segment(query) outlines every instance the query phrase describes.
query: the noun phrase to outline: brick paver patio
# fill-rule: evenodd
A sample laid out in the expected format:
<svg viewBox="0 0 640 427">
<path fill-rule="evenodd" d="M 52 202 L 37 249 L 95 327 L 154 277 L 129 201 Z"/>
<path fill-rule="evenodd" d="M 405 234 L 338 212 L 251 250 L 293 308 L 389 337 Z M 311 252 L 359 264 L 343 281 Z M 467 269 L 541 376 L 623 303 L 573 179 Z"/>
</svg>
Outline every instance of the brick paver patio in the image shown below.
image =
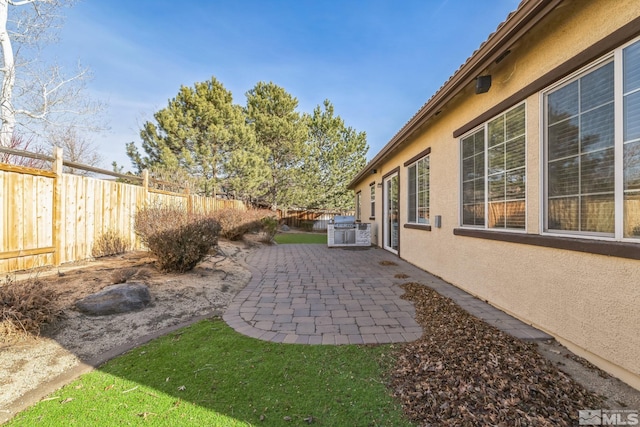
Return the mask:
<svg viewBox="0 0 640 427">
<path fill-rule="evenodd" d="M 224 320 L 238 332 L 256 338 L 275 342 L 307 344 L 375 344 L 408 342 L 418 339 L 422 334 L 422 328 L 414 321 L 415 311 L 412 303 L 401 299 L 403 292 L 399 285 L 408 282 L 417 282 L 428 286 L 455 301 L 472 314 L 517 337 L 524 339 L 550 339 L 551 337 L 428 273 L 379 248 L 332 248 L 319 244 L 292 244 L 261 247 L 247 257 L 246 264 L 252 274 L 251 282 L 236 296 L 224 315 Z M 381 261 L 393 262 L 397 265 L 381 265 Z M 406 274 L 409 278 L 396 278 L 395 274 Z"/>
</svg>

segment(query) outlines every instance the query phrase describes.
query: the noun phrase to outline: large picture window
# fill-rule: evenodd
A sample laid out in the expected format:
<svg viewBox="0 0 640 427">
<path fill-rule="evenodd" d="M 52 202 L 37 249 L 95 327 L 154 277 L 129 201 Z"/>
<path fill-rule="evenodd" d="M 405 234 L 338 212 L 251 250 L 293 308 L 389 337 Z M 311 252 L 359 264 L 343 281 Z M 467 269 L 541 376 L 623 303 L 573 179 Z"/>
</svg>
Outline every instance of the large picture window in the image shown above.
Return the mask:
<svg viewBox="0 0 640 427">
<path fill-rule="evenodd" d="M 407 192 L 408 196 L 408 223 L 425 224 L 429 224 L 430 185 L 429 180 L 430 167 L 429 164 L 429 156 L 426 156 L 408 166 L 408 188 Z"/>
<path fill-rule="evenodd" d="M 479 129 L 461 140 L 462 164 L 462 225 L 494 229 L 524 229 L 526 221 L 526 195 L 525 184 L 526 170 L 525 151 L 526 143 L 525 120 L 525 105 L 521 104 L 488 122 Z"/>
<path fill-rule="evenodd" d="M 609 58 L 559 86 L 544 94 L 546 151 L 546 206 L 545 231 L 623 238 L 632 237 L 640 238 L 640 41 L 629 46 L 619 49 Z M 621 112 L 621 117 L 616 116 L 617 111 Z"/>
</svg>

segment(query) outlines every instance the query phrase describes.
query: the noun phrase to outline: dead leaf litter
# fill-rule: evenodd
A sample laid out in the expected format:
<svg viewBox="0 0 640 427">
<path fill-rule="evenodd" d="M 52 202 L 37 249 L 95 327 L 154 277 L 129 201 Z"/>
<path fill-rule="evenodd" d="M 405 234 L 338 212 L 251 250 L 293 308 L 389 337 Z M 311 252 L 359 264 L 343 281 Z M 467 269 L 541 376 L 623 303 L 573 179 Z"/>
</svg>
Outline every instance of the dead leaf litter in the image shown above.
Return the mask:
<svg viewBox="0 0 640 427">
<path fill-rule="evenodd" d="M 472 426 L 481 425 L 504 426 L 572 426 L 578 423 L 578 411 L 587 408 L 604 408 L 603 398 L 587 390 L 538 353 L 534 344 L 519 340 L 470 315 L 451 300 L 420 284 L 408 283 L 402 286 L 406 293 L 402 297 L 415 303 L 417 322 L 422 326 L 424 333 L 421 339 L 406 345 L 398 352 L 397 365 L 392 373 L 391 386 L 394 396 L 400 400 L 408 417 L 422 426 Z"/>
</svg>

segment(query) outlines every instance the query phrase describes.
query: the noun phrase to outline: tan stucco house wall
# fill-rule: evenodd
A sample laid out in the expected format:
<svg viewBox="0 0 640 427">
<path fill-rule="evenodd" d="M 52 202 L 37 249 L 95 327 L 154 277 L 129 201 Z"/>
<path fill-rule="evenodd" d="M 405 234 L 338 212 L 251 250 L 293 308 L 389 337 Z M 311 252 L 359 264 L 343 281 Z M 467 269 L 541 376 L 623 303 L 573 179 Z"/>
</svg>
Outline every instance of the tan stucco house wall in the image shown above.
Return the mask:
<svg viewBox="0 0 640 427">
<path fill-rule="evenodd" d="M 640 71 L 640 62 L 623 63 L 622 48 L 640 46 L 640 3 L 636 0 L 591 0 L 537 1 L 525 0 L 372 160 L 349 185 L 361 196 L 362 222 L 374 222 L 377 234 L 376 244 L 550 334 L 578 354 L 640 390 L 640 235 L 628 234 L 620 224 L 633 214 L 622 201 L 628 194 L 619 170 L 640 171 L 640 157 L 626 156 L 622 133 L 623 115 L 639 124 L 631 103 L 618 96 L 626 93 L 620 76 Z M 546 142 L 551 108 L 546 96 L 592 72 L 608 60 L 612 62 L 615 99 L 611 104 L 615 131 L 615 197 L 615 230 L 610 233 L 583 229 L 577 232 L 557 229 L 546 209 L 557 202 L 550 193 L 548 168 L 554 168 Z M 488 168 L 491 142 L 484 146 L 485 163 L 483 182 L 485 186 L 485 222 L 471 225 L 463 217 L 463 180 L 468 179 L 469 164 L 462 161 L 470 136 L 479 132 L 489 139 L 489 123 L 516 112 L 515 108 L 524 108 L 524 157 L 522 182 L 513 188 L 522 200 L 506 206 L 526 210 L 522 219 L 513 213 L 515 227 L 494 228 L 489 222 L 488 208 L 494 193 Z M 414 180 L 417 162 L 428 157 L 428 185 L 421 187 Z M 488 92 L 476 94 L 476 77 L 491 75 L 491 86 Z M 580 195 L 584 208 L 580 221 L 586 221 L 587 209 L 596 209 L 587 195 Z M 581 182 L 589 179 L 587 158 L 581 157 Z M 408 189 L 428 188 L 428 204 Z M 393 176 L 397 176 L 397 207 L 392 202 Z M 410 200 L 427 209 L 422 215 L 408 204 Z M 370 216 L 371 190 L 375 192 L 375 213 Z M 581 88 L 588 88 L 586 80 L 581 80 Z M 581 123 L 588 123 L 587 116 L 581 116 Z"/>
</svg>

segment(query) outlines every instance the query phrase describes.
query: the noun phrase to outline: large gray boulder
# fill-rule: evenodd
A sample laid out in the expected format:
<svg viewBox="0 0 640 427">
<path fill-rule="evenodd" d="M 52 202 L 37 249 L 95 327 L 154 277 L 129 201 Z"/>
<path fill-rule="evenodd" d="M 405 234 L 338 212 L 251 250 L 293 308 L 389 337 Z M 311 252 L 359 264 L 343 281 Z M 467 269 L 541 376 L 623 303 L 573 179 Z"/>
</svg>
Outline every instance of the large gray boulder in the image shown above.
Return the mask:
<svg viewBox="0 0 640 427">
<path fill-rule="evenodd" d="M 76 306 L 80 311 L 90 315 L 104 315 L 129 312 L 144 309 L 151 301 L 151 297 L 148 287 L 142 284 L 134 283 L 126 283 L 105 287 L 102 291 L 88 296 L 76 302 Z"/>
</svg>

